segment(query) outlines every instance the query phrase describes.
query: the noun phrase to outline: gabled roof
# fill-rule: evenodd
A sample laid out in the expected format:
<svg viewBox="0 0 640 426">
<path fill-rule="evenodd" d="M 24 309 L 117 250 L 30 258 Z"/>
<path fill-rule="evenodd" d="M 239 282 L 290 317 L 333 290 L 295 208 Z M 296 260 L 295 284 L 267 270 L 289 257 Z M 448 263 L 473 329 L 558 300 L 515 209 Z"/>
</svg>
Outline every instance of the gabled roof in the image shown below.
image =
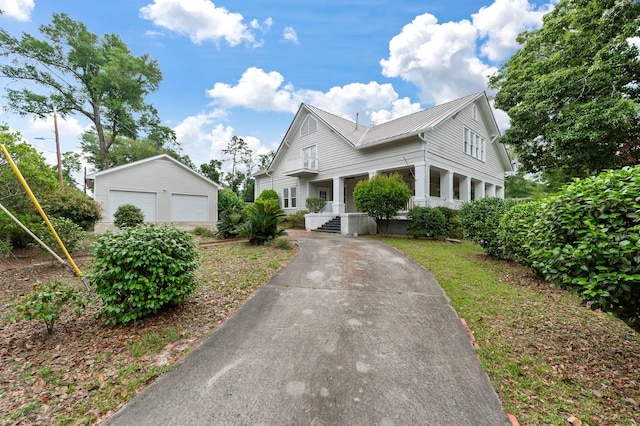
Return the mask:
<svg viewBox="0 0 640 426">
<path fill-rule="evenodd" d="M 87 175 L 86 180 L 95 180 L 96 176 L 101 176 L 112 173 L 116 173 L 121 170 L 138 166 L 145 163 L 161 160 L 167 160 L 174 163 L 186 171 L 215 186 L 219 189 L 222 187 L 219 184 L 209 179 L 177 160 L 167 154 L 163 154 L 151 157 L 150 157 L 137 161 L 114 167 Z"/>
<path fill-rule="evenodd" d="M 254 176 L 265 174 L 272 170 L 293 137 L 292 131 L 297 128 L 308 112 L 326 125 L 340 137 L 356 149 L 364 149 L 385 144 L 415 136 L 435 129 L 439 124 L 452 117 L 471 104 L 476 103 L 484 117 L 492 140 L 500 134 L 495 118 L 492 112 L 485 91 L 472 94 L 452 101 L 423 110 L 374 126 L 365 126 L 304 103 L 300 107 L 293 120 L 268 169 L 257 172 Z M 503 167 L 507 170 L 511 170 L 510 160 L 505 148 L 501 145 L 498 150 Z"/>
</svg>

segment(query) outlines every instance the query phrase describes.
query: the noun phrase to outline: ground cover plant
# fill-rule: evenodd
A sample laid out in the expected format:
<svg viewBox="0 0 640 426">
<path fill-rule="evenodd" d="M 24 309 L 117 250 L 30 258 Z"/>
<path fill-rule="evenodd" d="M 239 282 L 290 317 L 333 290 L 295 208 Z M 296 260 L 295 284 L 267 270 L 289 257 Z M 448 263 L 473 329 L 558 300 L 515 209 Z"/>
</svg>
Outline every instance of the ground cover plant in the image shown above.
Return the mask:
<svg viewBox="0 0 640 426">
<path fill-rule="evenodd" d="M 284 244 L 268 247 L 258 247 L 239 242 L 222 243 L 214 243 L 200 248 L 201 265 L 198 271 L 199 284 L 192 295 L 186 298 L 180 309 L 171 309 L 163 315 L 151 317 L 126 327 L 105 325 L 95 317 L 101 307 L 99 299 L 93 298 L 79 318 L 71 307 L 58 316 L 52 335 L 48 336 L 42 321 L 26 321 L 14 322 L 5 317 L 25 295 L 30 294 L 36 281 L 46 283 L 58 280 L 83 292 L 84 286 L 63 267 L 53 267 L 47 257 L 35 249 L 28 251 L 28 257 L 0 259 L 0 366 L 0 425 L 29 425 L 36 424 L 67 425 L 96 424 L 103 420 L 193 349 L 230 315 L 265 282 L 294 257 L 295 250 L 283 250 Z M 83 272 L 89 268 L 91 259 L 85 256 L 75 259 Z"/>
<path fill-rule="evenodd" d="M 466 242 L 460 244 L 395 237 L 382 240 L 400 249 L 432 272 L 449 297 L 459 316 L 467 321 L 480 347 L 477 351 L 480 361 L 489 375 L 506 411 L 514 414 L 522 425 L 566 425 L 572 416 L 589 425 L 634 425 L 640 423 L 640 334 L 620 320 L 610 315 L 582 307 L 578 295 L 550 285 L 536 276 L 529 268 L 510 262 L 491 259 L 479 246 Z"/>
</svg>

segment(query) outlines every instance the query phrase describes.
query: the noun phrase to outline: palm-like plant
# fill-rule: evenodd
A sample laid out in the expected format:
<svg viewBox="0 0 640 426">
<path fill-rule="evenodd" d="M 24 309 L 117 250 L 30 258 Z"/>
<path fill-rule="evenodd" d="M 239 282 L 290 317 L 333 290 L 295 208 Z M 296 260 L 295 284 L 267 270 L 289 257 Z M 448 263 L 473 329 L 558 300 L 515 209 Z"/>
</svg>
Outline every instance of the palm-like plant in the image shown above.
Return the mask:
<svg viewBox="0 0 640 426">
<path fill-rule="evenodd" d="M 279 218 L 285 215 L 283 211 L 280 207 L 277 200 L 257 200 L 254 204 L 246 208 L 247 221 L 240 225 L 237 229 L 237 235 L 249 239 L 250 244 L 257 245 L 262 245 L 267 241 L 287 234 L 283 229 L 278 229 Z"/>
</svg>

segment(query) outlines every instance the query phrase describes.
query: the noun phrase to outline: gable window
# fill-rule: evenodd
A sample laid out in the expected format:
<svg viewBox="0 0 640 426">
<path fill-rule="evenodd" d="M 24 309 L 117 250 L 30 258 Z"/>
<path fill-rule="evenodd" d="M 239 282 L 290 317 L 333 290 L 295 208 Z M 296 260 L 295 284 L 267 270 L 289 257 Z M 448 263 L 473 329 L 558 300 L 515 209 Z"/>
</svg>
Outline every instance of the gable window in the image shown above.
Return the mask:
<svg viewBox="0 0 640 426">
<path fill-rule="evenodd" d="M 471 112 L 472 118 L 474 121 L 478 121 L 478 110 L 476 105 L 472 105 L 472 110 Z"/>
<path fill-rule="evenodd" d="M 313 169 L 318 169 L 317 156 L 317 145 L 313 145 L 302 150 L 303 166 L 304 168 Z"/>
<path fill-rule="evenodd" d="M 296 208 L 297 206 L 296 193 L 296 187 L 291 187 L 289 188 L 283 188 L 283 208 Z"/>
<path fill-rule="evenodd" d="M 305 136 L 312 133 L 316 132 L 318 128 L 318 123 L 316 119 L 310 116 L 307 116 L 303 122 L 300 128 L 300 136 Z"/>
<path fill-rule="evenodd" d="M 469 155 L 473 157 L 482 161 L 486 161 L 486 143 L 485 139 L 476 133 L 469 129 L 465 127 L 464 130 L 464 152 Z"/>
</svg>

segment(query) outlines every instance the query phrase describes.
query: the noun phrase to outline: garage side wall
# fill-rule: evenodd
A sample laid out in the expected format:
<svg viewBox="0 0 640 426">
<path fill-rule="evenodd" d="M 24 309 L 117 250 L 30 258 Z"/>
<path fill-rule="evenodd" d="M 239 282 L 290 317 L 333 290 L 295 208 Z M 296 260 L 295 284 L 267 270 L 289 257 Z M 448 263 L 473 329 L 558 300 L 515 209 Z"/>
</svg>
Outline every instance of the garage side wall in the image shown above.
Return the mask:
<svg viewBox="0 0 640 426">
<path fill-rule="evenodd" d="M 102 222 L 113 222 L 113 213 L 117 207 L 117 200 L 112 200 L 111 194 L 117 192 L 120 199 L 122 193 L 129 193 L 135 200 L 135 193 L 140 193 L 142 198 L 149 200 L 151 194 L 155 194 L 156 205 L 155 221 L 159 223 L 181 222 L 173 218 L 181 218 L 193 216 L 186 210 L 192 208 L 190 204 L 183 205 L 179 201 L 189 200 L 191 195 L 193 199 L 202 200 L 202 197 L 207 197 L 207 211 L 203 211 L 201 219 L 194 222 L 216 223 L 217 219 L 218 189 L 208 181 L 172 162 L 164 159 L 159 159 L 124 168 L 96 176 L 94 190 L 94 198 L 101 204 L 103 211 Z"/>
</svg>

